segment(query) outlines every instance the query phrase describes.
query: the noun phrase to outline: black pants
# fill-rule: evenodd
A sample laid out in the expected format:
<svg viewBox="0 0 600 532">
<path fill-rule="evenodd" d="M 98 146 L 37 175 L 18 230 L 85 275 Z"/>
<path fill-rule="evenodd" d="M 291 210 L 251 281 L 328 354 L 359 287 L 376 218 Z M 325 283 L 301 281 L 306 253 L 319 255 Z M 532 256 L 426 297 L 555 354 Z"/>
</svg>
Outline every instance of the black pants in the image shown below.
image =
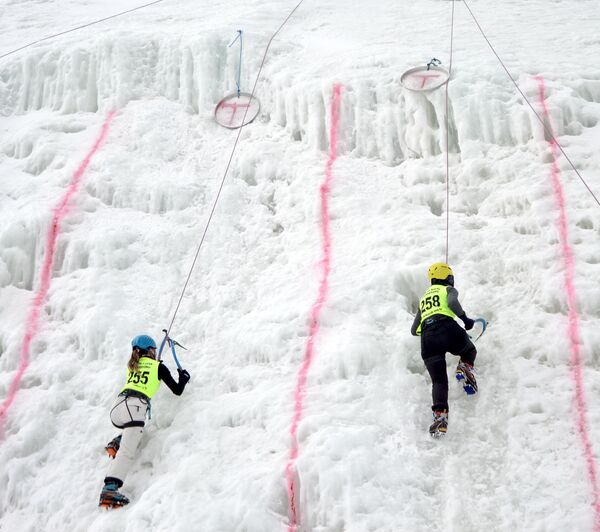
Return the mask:
<svg viewBox="0 0 600 532">
<path fill-rule="evenodd" d="M 465 331 L 457 322 L 450 318 L 442 319 L 424 327 L 421 337 L 421 354 L 432 381 L 432 411 L 448 409 L 448 379 L 445 356 L 447 352 L 460 357 L 461 361 L 473 365 L 477 354 L 476 348 Z"/>
</svg>

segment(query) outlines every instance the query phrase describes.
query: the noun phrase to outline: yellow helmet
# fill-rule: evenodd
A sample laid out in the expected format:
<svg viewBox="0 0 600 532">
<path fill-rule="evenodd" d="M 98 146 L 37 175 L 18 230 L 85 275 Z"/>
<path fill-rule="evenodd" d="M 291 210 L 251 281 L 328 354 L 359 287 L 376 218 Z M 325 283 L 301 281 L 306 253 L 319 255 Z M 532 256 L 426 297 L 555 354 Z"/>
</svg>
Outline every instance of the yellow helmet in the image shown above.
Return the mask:
<svg viewBox="0 0 600 532">
<path fill-rule="evenodd" d="M 430 281 L 434 279 L 439 280 L 446 280 L 450 277 L 454 278 L 453 272 L 449 265 L 444 263 L 433 263 L 429 268 L 428 273 L 428 277 Z"/>
</svg>

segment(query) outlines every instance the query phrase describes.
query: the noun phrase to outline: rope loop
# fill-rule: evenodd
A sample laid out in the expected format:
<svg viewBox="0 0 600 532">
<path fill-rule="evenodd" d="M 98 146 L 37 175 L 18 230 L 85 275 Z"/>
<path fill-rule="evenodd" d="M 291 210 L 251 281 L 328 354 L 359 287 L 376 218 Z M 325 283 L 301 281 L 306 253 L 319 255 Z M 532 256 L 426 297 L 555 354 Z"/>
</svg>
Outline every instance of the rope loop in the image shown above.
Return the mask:
<svg viewBox="0 0 600 532">
<path fill-rule="evenodd" d="M 236 83 L 237 91 L 237 95 L 239 99 L 241 91 L 241 76 L 242 58 L 243 40 L 242 36 L 243 32 L 242 30 L 237 30 L 237 34 L 235 38 L 229 43 L 228 47 L 230 47 L 239 39 L 240 43 L 239 58 L 238 71 Z"/>
</svg>

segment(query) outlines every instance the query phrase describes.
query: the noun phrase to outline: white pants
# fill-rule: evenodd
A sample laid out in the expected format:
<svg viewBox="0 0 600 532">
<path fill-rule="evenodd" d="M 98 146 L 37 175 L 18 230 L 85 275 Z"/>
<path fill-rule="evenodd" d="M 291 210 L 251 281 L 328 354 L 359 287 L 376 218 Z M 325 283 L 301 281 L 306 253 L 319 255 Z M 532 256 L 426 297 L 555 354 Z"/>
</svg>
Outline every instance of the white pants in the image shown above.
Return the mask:
<svg viewBox="0 0 600 532">
<path fill-rule="evenodd" d="M 149 406 L 147 401 L 139 397 L 133 396 L 118 396 L 111 410 L 110 415 L 113 425 L 118 428 L 123 429 L 120 447 L 115 458 L 112 462 L 107 473 L 107 478 L 111 478 L 116 479 L 123 483 L 137 454 L 137 449 L 141 440 L 145 423 L 146 414 Z"/>
</svg>

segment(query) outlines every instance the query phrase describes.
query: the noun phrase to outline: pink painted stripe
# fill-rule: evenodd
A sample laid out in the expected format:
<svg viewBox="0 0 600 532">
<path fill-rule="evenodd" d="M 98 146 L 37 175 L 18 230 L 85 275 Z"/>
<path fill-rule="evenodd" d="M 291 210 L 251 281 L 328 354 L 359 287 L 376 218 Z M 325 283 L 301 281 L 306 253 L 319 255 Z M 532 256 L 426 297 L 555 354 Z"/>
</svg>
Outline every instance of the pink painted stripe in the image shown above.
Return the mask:
<svg viewBox="0 0 600 532">
<path fill-rule="evenodd" d="M 556 203 L 559 209 L 559 216 L 557 222 L 560 239 L 561 249 L 565 265 L 564 289 L 568 306 L 568 336 L 571 354 L 570 359 L 571 372 L 575 387 L 574 400 L 576 407 L 576 417 L 575 421 L 582 445 L 590 483 L 592 487 L 593 507 L 595 513 L 594 526 L 595 532 L 600 532 L 600 493 L 598 482 L 596 461 L 591 442 L 587 419 L 587 407 L 585 395 L 582 358 L 580 349 L 581 343 L 579 328 L 579 317 L 576 305 L 577 298 L 574 283 L 574 255 L 569 243 L 568 221 L 566 211 L 566 200 L 561 180 L 561 172 L 557 161 L 560 154 L 557 144 L 553 138 L 548 141 L 552 155 L 551 174 Z M 543 77 L 537 75 L 539 100 L 547 126 L 555 137 L 551 124 L 550 117 L 545 99 L 545 82 Z"/>
<path fill-rule="evenodd" d="M 303 361 L 299 371 L 294 397 L 294 412 L 290 429 L 291 447 L 285 473 L 287 485 L 289 507 L 288 512 L 289 521 L 288 532 L 297 532 L 299 518 L 299 498 L 295 466 L 299 453 L 299 447 L 297 437 L 298 426 L 303 416 L 303 407 L 307 384 L 307 375 L 314 358 L 315 339 L 320 327 L 320 314 L 326 300 L 329 287 L 328 283 L 331 266 L 331 246 L 329 200 L 329 194 L 333 177 L 333 165 L 337 157 L 337 146 L 342 86 L 337 83 L 334 87 L 331 109 L 330 138 L 330 150 L 326 166 L 324 182 L 320 185 L 321 219 L 322 240 L 323 244 L 321 265 L 321 276 L 317 298 L 311 309 L 309 333 Z"/>
<path fill-rule="evenodd" d="M 99 135 L 92 147 L 73 175 L 68 188 L 62 199 L 54 209 L 52 220 L 47 236 L 45 253 L 40 275 L 39 288 L 32 301 L 26 321 L 24 338 L 22 343 L 19 366 L 9 388 L 7 396 L 0 406 L 0 424 L 4 424 L 9 409 L 15 399 L 19 389 L 22 378 L 29 364 L 31 342 L 39 331 L 40 316 L 42 308 L 50 287 L 55 248 L 60 231 L 60 224 L 69 211 L 69 202 L 78 189 L 83 175 L 93 156 L 97 151 L 107 135 L 110 124 L 116 112 L 111 111 L 106 118 Z"/>
</svg>

